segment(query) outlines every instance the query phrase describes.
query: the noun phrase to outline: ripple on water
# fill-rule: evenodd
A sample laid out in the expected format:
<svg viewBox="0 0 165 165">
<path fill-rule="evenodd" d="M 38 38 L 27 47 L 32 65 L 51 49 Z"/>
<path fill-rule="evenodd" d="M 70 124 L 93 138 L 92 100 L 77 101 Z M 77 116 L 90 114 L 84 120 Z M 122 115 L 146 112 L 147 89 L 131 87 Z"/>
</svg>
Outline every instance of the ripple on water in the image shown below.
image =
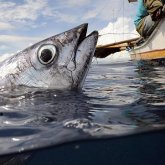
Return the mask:
<svg viewBox="0 0 165 165">
<path fill-rule="evenodd" d="M 129 63 L 119 64 L 104 64 L 92 65 L 91 69 L 85 83 L 84 87 L 82 91 L 71 91 L 43 90 L 21 87 L 12 91 L 4 90 L 0 90 L 0 154 L 5 154 L 11 152 L 20 152 L 31 149 L 49 146 L 66 142 L 82 139 L 113 137 L 142 132 L 145 131 L 165 128 L 165 99 L 164 66 L 140 67 L 130 62 Z"/>
</svg>

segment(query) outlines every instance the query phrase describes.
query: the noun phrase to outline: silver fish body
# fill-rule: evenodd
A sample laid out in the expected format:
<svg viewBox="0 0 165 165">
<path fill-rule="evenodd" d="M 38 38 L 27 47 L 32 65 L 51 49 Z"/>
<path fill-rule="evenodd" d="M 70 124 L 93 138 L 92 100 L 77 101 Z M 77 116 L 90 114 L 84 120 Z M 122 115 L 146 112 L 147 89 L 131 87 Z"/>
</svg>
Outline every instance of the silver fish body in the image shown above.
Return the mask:
<svg viewBox="0 0 165 165">
<path fill-rule="evenodd" d="M 43 88 L 62 89 L 70 89 L 81 88 L 83 84 L 93 57 L 98 37 L 98 33 L 97 30 L 86 36 L 88 24 L 84 24 L 72 29 L 67 31 L 63 33 L 53 36 L 31 46 L 20 52 L 8 59 L 2 62 L 0 66 L 0 88 L 7 88 L 5 87 L 14 88 L 20 85 L 31 87 Z"/>
</svg>

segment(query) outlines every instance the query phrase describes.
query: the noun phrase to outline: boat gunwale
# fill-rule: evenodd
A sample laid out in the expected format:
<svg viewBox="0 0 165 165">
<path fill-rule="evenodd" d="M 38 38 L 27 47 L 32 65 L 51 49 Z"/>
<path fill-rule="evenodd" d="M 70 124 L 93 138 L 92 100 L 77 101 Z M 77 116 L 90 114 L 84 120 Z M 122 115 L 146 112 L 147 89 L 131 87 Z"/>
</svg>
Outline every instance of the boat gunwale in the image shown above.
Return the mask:
<svg viewBox="0 0 165 165">
<path fill-rule="evenodd" d="M 151 40 L 155 35 L 155 34 L 159 29 L 159 28 L 163 22 L 164 20 L 165 22 L 165 19 L 161 20 L 155 28 L 154 30 L 147 40 L 142 44 L 138 46 L 135 45 L 135 47 L 134 45 L 130 51 L 130 53 L 134 51 L 138 51 L 137 50 L 142 48 L 146 46 Z M 161 50 L 161 49 L 160 48 L 160 50 Z M 154 51 L 154 50 L 153 49 L 153 51 Z"/>
</svg>

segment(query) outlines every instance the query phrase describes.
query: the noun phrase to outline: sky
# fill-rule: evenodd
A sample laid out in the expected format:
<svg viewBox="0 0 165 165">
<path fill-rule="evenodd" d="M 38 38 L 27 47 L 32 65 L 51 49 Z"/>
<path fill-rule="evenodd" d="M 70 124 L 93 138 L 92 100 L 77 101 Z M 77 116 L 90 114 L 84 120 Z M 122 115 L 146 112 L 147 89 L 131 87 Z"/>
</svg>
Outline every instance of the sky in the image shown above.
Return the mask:
<svg viewBox="0 0 165 165">
<path fill-rule="evenodd" d="M 89 23 L 88 34 L 94 30 L 98 30 L 100 35 L 98 45 L 110 43 L 129 38 L 133 38 L 137 37 L 133 21 L 136 12 L 137 3 L 130 3 L 126 0 L 102 0 L 104 1 L 96 0 L 0 0 L 0 55 L 10 54 L 22 50 L 30 45 L 46 38 L 70 29 L 75 27 L 83 23 Z"/>
</svg>

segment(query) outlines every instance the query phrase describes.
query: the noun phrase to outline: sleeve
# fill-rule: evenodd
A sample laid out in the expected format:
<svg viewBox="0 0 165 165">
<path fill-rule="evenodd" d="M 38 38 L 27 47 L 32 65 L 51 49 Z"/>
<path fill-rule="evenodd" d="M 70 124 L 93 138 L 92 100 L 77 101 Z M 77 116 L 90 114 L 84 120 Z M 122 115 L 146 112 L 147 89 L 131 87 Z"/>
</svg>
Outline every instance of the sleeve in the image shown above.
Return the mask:
<svg viewBox="0 0 165 165">
<path fill-rule="evenodd" d="M 155 12 L 156 11 L 160 8 L 163 8 L 163 4 L 162 4 L 161 0 L 143 0 L 144 2 L 145 7 L 146 7 L 148 12 L 151 16 L 152 17 Z"/>
</svg>

